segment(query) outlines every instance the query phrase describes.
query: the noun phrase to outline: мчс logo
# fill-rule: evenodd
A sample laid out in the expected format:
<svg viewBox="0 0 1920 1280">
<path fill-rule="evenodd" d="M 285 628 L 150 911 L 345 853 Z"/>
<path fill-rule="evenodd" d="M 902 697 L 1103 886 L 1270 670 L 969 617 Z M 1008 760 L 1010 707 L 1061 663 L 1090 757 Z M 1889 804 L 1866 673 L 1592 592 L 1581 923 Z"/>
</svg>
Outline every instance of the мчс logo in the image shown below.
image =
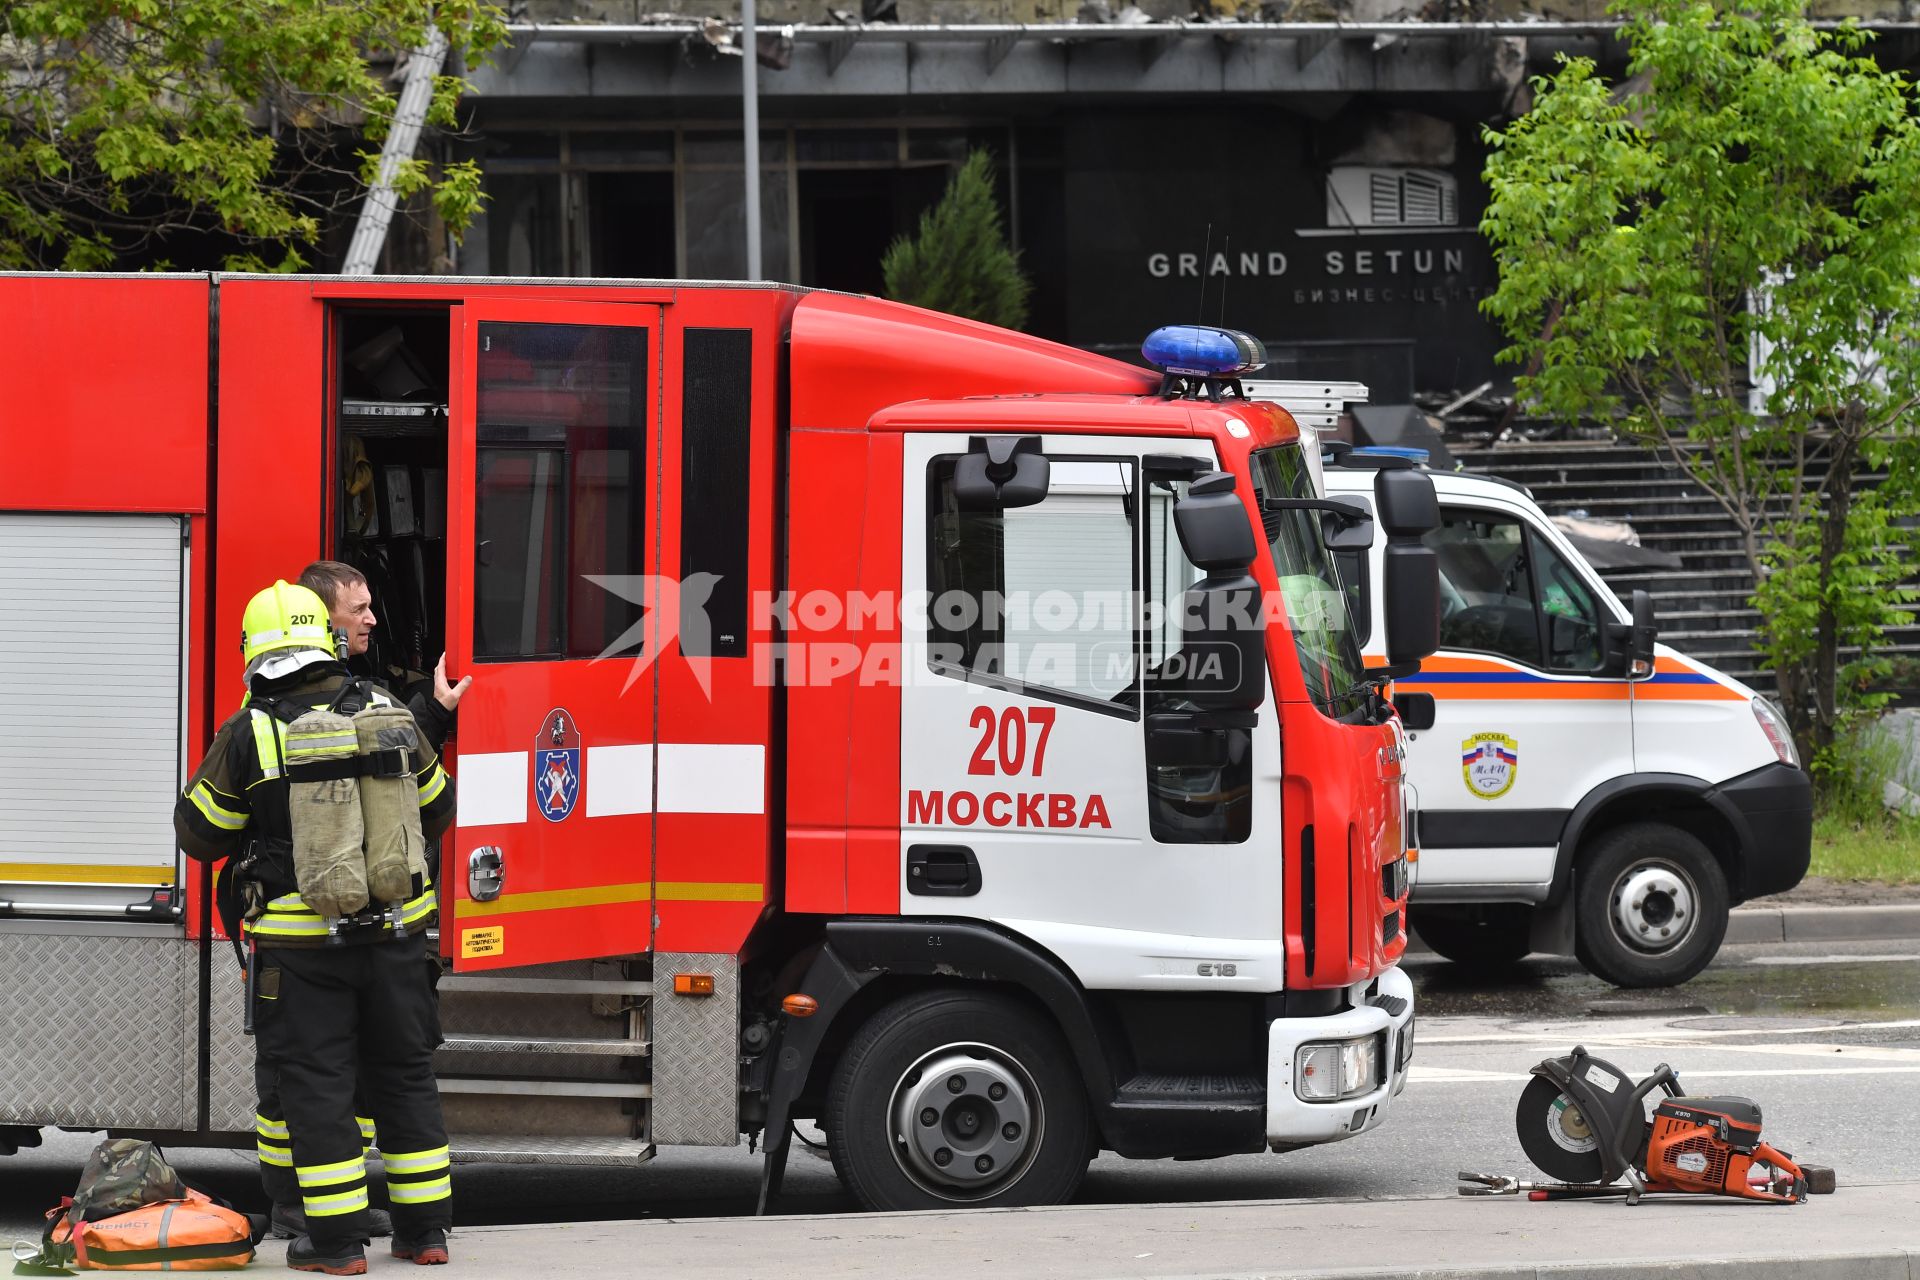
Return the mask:
<svg viewBox="0 0 1920 1280">
<path fill-rule="evenodd" d="M 1511 790 L 1517 777 L 1518 755 L 1517 741 L 1511 736 L 1496 732 L 1481 732 L 1462 742 L 1464 780 L 1469 791 L 1484 799 L 1497 799 Z"/>
</svg>

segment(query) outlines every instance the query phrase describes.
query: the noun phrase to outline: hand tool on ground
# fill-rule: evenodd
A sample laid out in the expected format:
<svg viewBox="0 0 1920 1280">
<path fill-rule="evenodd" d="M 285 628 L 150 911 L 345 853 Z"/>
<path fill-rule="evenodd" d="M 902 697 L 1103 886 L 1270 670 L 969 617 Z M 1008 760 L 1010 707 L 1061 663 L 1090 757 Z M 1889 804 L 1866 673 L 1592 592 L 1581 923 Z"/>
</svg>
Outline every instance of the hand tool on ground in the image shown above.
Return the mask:
<svg viewBox="0 0 1920 1280">
<path fill-rule="evenodd" d="M 1515 1194 L 1525 1189 L 1536 1200 L 1620 1193 L 1630 1205 L 1649 1193 L 1713 1194 L 1773 1203 L 1803 1203 L 1808 1194 L 1832 1193 L 1837 1182 L 1831 1168 L 1797 1164 L 1789 1154 L 1761 1140 L 1761 1107 L 1745 1097 L 1688 1097 L 1672 1069 L 1664 1063 L 1636 1085 L 1620 1069 L 1577 1046 L 1570 1055 L 1545 1060 L 1531 1069 L 1534 1078 L 1522 1092 L 1516 1111 L 1516 1129 L 1523 1149 L 1539 1170 L 1563 1181 L 1552 1184 L 1531 1184 L 1494 1175 L 1460 1175 L 1493 1189 L 1461 1188 L 1462 1195 Z M 1656 1088 L 1664 1091 L 1649 1119 L 1643 1102 Z"/>
</svg>

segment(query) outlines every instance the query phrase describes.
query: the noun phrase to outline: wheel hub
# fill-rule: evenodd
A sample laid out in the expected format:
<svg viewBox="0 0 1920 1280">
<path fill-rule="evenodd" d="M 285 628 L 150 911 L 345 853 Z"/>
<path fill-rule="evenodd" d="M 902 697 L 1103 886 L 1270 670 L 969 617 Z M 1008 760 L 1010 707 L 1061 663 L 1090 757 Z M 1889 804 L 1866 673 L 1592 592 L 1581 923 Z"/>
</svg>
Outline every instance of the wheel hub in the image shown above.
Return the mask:
<svg viewBox="0 0 1920 1280">
<path fill-rule="evenodd" d="M 894 1087 L 889 1110 L 895 1156 L 905 1174 L 930 1193 L 957 1200 L 977 1199 L 993 1193 L 1024 1173 L 1038 1148 L 1043 1119 L 1036 1088 L 1024 1067 L 1000 1051 L 985 1045 L 949 1045 L 921 1057 Z"/>
<path fill-rule="evenodd" d="M 1676 868 L 1664 863 L 1646 863 L 1630 868 L 1616 881 L 1611 896 L 1612 919 L 1619 936 L 1633 948 L 1649 952 L 1666 952 L 1682 944 L 1692 934 L 1697 913 L 1696 894 L 1690 878 Z"/>
</svg>

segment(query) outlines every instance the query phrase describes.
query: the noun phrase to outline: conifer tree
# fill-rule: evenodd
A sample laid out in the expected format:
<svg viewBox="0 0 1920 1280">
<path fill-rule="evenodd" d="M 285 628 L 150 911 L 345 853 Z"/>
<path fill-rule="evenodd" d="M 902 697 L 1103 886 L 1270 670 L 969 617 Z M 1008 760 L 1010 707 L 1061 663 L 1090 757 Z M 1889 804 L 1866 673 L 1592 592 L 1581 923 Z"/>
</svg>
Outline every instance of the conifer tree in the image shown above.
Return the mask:
<svg viewBox="0 0 1920 1280">
<path fill-rule="evenodd" d="M 991 157 L 986 150 L 975 150 L 954 176 L 940 201 L 922 215 L 916 235 L 899 237 L 888 250 L 882 263 L 886 295 L 895 300 L 1018 330 L 1025 323 L 1030 286 L 1005 238 L 991 174 Z"/>
</svg>

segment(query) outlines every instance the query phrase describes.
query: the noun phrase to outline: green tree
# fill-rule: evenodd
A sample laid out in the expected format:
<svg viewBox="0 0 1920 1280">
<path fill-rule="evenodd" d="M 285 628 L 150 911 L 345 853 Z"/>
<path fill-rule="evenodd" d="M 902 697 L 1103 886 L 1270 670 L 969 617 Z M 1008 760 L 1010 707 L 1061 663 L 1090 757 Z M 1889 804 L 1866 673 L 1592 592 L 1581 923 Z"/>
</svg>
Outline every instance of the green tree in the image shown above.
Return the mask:
<svg viewBox="0 0 1920 1280">
<path fill-rule="evenodd" d="M 1805 0 L 1744 0 L 1738 10 L 1698 0 L 1616 0 L 1630 51 L 1628 82 L 1609 87 L 1587 59 L 1564 59 L 1555 75 L 1536 80 L 1534 108 L 1503 131 L 1488 130 L 1490 202 L 1481 226 L 1495 248 L 1501 283 L 1483 307 L 1513 339 L 1503 358 L 1526 366 L 1519 393 L 1555 418 L 1600 417 L 1665 453 L 1733 518 L 1763 616 L 1761 640 L 1804 755 L 1823 766 L 1850 711 L 1874 702 L 1866 687 L 1886 664 L 1874 647 L 1904 601 L 1901 521 L 1915 510 L 1920 452 L 1910 414 L 1920 400 L 1920 128 L 1913 85 L 1864 56 L 1867 35 L 1849 26 L 1823 33 L 1807 21 Z M 1749 374 L 1768 375 L 1775 385 L 1762 414 L 1748 411 Z M 1858 477 L 1889 469 L 1889 482 L 1855 493 Z"/>
<path fill-rule="evenodd" d="M 330 216 L 359 200 L 376 172 L 378 147 L 393 117 L 397 99 L 382 72 L 393 54 L 424 45 L 431 25 L 446 32 L 454 57 L 477 57 L 506 36 L 499 10 L 483 0 L 10 0 L 0 8 L 0 72 L 8 87 L 0 106 L 0 268 L 96 269 L 162 259 L 177 247 L 221 246 L 228 266 L 299 269 Z M 471 162 L 434 166 L 416 156 L 397 176 L 402 196 L 425 193 L 456 234 L 479 209 L 480 173 Z M 443 75 L 437 80 L 427 123 L 452 127 L 463 81 Z"/>
<path fill-rule="evenodd" d="M 886 295 L 895 300 L 1015 329 L 1024 325 L 1031 287 L 1005 237 L 993 186 L 991 156 L 984 150 L 975 150 L 953 177 L 940 201 L 921 217 L 916 235 L 895 240 L 882 261 Z"/>
</svg>

